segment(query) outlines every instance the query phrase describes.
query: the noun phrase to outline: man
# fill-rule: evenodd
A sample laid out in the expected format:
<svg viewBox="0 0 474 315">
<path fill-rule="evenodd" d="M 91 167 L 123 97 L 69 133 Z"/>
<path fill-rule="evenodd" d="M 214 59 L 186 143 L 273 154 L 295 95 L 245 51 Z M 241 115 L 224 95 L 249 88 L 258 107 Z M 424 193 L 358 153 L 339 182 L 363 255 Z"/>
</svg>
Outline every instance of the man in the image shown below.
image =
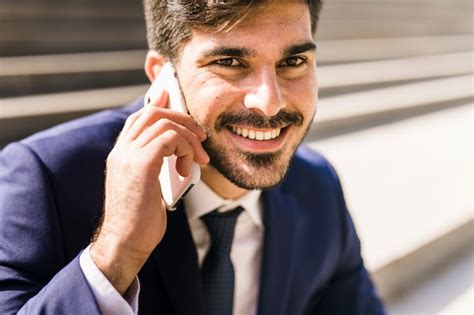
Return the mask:
<svg viewBox="0 0 474 315">
<path fill-rule="evenodd" d="M 316 52 L 313 37 L 321 4 L 317 1 L 168 1 L 146 0 L 145 5 L 150 49 L 145 62 L 145 72 L 153 82 L 167 60 L 174 63 L 190 115 L 166 110 L 167 94 L 164 90 L 155 105 L 142 109 L 143 99 L 123 109 L 104 112 L 62 125 L 6 147 L 2 153 L 0 164 L 1 223 L 0 256 L 0 313 L 47 314 L 129 314 L 137 312 L 148 314 L 383 314 L 383 309 L 362 262 L 359 243 L 346 207 L 338 179 L 330 165 L 318 154 L 298 147 L 312 122 L 317 102 Z M 201 181 L 175 212 L 167 212 L 162 200 L 158 177 L 164 156 L 177 155 L 177 172 L 186 177 L 192 161 L 201 164 Z"/>
</svg>

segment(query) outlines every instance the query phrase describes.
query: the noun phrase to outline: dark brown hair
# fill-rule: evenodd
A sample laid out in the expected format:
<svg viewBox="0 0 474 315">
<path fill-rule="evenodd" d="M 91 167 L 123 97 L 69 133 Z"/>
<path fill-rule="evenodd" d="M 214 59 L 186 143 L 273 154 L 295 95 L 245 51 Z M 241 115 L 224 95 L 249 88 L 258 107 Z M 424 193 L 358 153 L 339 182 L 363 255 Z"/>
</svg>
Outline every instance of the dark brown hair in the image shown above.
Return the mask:
<svg viewBox="0 0 474 315">
<path fill-rule="evenodd" d="M 143 0 L 145 18 L 147 29 L 147 36 L 149 49 L 157 50 L 160 54 L 171 59 L 175 59 L 182 44 L 191 39 L 192 34 L 192 30 L 196 29 L 214 31 L 224 31 L 229 29 L 247 16 L 253 13 L 265 4 L 271 3 L 271 0 Z M 311 29 L 314 36 L 317 24 L 319 15 L 322 5 L 322 0 L 299 0 L 308 6 L 311 18 Z"/>
</svg>

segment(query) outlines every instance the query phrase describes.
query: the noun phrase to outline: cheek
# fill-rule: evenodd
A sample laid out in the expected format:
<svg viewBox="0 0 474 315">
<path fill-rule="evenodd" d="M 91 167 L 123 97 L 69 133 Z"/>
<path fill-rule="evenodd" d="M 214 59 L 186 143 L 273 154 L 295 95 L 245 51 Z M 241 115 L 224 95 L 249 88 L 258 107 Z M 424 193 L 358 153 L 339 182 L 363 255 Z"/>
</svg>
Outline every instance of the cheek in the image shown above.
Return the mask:
<svg viewBox="0 0 474 315">
<path fill-rule="evenodd" d="M 318 98 L 318 90 L 316 85 L 306 81 L 307 82 L 295 82 L 287 87 L 287 98 L 289 106 L 294 107 L 292 108 L 302 113 L 306 118 L 311 117 L 315 110 Z"/>
<path fill-rule="evenodd" d="M 187 99 L 188 104 L 188 109 L 193 117 L 200 125 L 208 128 L 212 128 L 217 117 L 223 112 L 231 110 L 235 104 L 238 104 L 238 93 L 235 89 L 219 80 L 211 80 L 205 81 L 195 81 L 192 86 L 192 93 L 189 93 L 189 99 Z"/>
</svg>

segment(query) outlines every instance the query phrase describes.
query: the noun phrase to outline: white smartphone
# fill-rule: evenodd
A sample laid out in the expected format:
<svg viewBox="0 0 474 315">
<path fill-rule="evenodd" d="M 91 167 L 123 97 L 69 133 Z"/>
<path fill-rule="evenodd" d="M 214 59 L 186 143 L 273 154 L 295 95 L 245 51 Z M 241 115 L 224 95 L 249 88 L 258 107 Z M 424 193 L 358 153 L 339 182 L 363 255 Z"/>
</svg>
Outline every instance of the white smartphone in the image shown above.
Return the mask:
<svg viewBox="0 0 474 315">
<path fill-rule="evenodd" d="M 159 177 L 163 199 L 168 210 L 175 210 L 178 203 L 192 188 L 200 179 L 201 174 L 199 165 L 195 162 L 193 162 L 189 176 L 185 177 L 180 176 L 176 169 L 176 161 L 177 157 L 174 155 L 164 158 L 163 163 Z M 156 103 L 161 91 L 165 89 L 168 93 L 168 108 L 184 113 L 188 113 L 184 99 L 174 67 L 168 62 L 162 68 L 145 95 L 144 102 L 144 106 L 149 106 Z"/>
</svg>

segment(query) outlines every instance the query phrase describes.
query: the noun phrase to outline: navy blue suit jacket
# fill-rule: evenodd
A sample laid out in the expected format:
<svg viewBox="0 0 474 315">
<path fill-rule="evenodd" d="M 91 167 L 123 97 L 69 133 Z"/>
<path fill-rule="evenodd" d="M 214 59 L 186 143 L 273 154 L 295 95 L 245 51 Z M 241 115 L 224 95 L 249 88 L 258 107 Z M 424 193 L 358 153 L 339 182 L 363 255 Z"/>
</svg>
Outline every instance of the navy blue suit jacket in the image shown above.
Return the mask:
<svg viewBox="0 0 474 315">
<path fill-rule="evenodd" d="M 103 205 L 105 161 L 128 115 L 140 107 L 141 99 L 124 109 L 106 111 L 58 126 L 7 146 L 0 154 L 0 314 L 99 314 L 98 306 L 80 268 L 78 257 L 88 244 L 100 218 Z M 383 314 L 383 309 L 360 257 L 360 245 L 345 203 L 340 184 L 334 170 L 322 156 L 303 147 L 297 151 L 286 179 L 277 187 L 263 192 L 265 231 L 258 315 L 297 314 L 363 315 Z M 183 209 L 169 213 L 167 232 L 140 272 L 141 292 L 139 298 L 139 314 L 202 314 L 200 280 L 197 254 Z"/>
</svg>

